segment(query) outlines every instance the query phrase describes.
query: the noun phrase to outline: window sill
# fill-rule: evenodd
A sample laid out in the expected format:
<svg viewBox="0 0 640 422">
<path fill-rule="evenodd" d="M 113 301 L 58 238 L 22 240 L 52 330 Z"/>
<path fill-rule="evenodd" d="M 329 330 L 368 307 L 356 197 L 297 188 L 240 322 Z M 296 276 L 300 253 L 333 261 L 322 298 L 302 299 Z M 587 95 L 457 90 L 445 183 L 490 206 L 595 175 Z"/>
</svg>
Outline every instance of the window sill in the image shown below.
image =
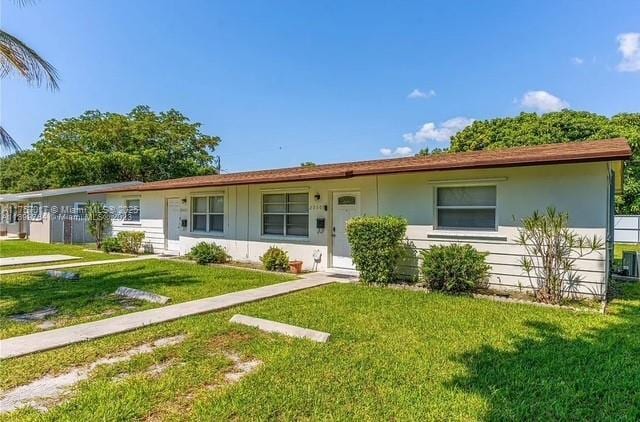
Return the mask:
<svg viewBox="0 0 640 422">
<path fill-rule="evenodd" d="M 506 242 L 508 240 L 507 236 L 502 235 L 495 231 L 467 231 L 445 230 L 437 230 L 437 231 L 427 234 L 427 239 L 436 239 L 445 240 L 449 239 L 454 240 L 462 239 L 467 240 L 482 240 Z"/>
<path fill-rule="evenodd" d="M 190 231 L 189 230 L 188 235 L 196 237 L 201 237 L 220 238 L 224 238 L 225 236 L 224 232 L 216 232 L 196 231 Z"/>
<path fill-rule="evenodd" d="M 123 222 L 122 225 L 125 226 L 141 226 L 141 223 L 139 222 Z"/>
<path fill-rule="evenodd" d="M 289 236 L 269 235 L 261 235 L 260 240 L 277 241 L 286 242 L 301 243 L 310 243 L 309 237 L 295 236 Z"/>
</svg>

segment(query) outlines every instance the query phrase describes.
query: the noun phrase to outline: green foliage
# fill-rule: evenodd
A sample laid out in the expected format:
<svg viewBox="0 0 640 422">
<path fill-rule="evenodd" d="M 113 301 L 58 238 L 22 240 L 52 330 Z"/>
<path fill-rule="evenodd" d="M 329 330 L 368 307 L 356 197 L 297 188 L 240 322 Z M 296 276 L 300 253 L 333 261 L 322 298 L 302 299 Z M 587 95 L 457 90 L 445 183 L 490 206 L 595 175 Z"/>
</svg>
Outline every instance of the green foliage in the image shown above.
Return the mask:
<svg viewBox="0 0 640 422">
<path fill-rule="evenodd" d="M 102 250 L 107 253 L 116 252 L 122 252 L 122 246 L 119 241 L 117 237 L 109 237 L 105 239 L 104 239 L 101 246 L 102 246 Z"/>
<path fill-rule="evenodd" d="M 145 236 L 144 232 L 140 231 L 122 231 L 117 234 L 117 239 L 121 246 L 123 252 L 133 254 L 138 254 L 142 246 L 142 243 Z"/>
<path fill-rule="evenodd" d="M 102 203 L 88 201 L 86 211 L 87 212 L 86 216 L 88 223 L 88 227 L 89 231 L 94 238 L 98 249 L 101 249 L 101 245 L 106 232 L 111 225 L 111 216 L 106 206 Z"/>
<path fill-rule="evenodd" d="M 428 147 L 426 147 L 421 149 L 414 155 L 417 156 L 427 156 L 441 154 L 450 152 L 448 148 L 439 148 L 437 147 L 431 150 L 430 151 Z"/>
<path fill-rule="evenodd" d="M 219 138 L 201 133 L 199 123 L 191 123 L 187 117 L 175 110 L 156 113 L 146 106 L 138 106 L 127 114 L 105 113 L 98 111 L 88 111 L 78 117 L 48 121 L 40 138 L 30 151 L 20 152 L 0 160 L 0 190 L 16 192 L 43 189 L 138 180 L 147 182 L 188 176 L 215 173 L 211 153 L 220 142 Z"/>
<path fill-rule="evenodd" d="M 629 142 L 633 150 L 633 157 L 625 167 L 624 178 L 624 192 L 617 200 L 617 212 L 624 214 L 640 214 L 640 113 L 621 113 L 610 118 L 592 113 L 578 111 L 565 110 L 541 115 L 534 113 L 522 113 L 518 116 L 480 121 L 476 121 L 471 125 L 459 132 L 452 138 L 451 151 L 455 152 L 472 150 L 493 149 L 530 145 L 604 139 L 624 136 Z"/>
<path fill-rule="evenodd" d="M 604 247 L 602 240 L 595 236 L 591 238 L 579 235 L 568 228 L 569 213 L 558 212 L 555 208 L 548 207 L 545 214 L 535 211 L 532 216 L 523 219 L 518 238 L 516 242 L 525 248 L 527 254 L 521 258 L 521 264 L 529 279 L 531 287 L 538 301 L 549 303 L 560 303 L 572 285 L 580 283 L 580 277 L 574 273 L 574 269 L 576 260 Z"/>
<path fill-rule="evenodd" d="M 421 269 L 423 277 L 429 288 L 433 290 L 449 292 L 465 292 L 475 289 L 484 285 L 488 279 L 490 267 L 485 261 L 486 254 L 478 251 L 470 245 L 453 245 L 435 245 L 422 252 L 423 263 Z"/>
<path fill-rule="evenodd" d="M 402 242 L 406 234 L 407 220 L 393 216 L 362 216 L 350 219 L 347 223 L 347 235 L 351 248 L 352 258 L 360 274 L 360 279 L 367 283 L 388 283 L 394 280 L 399 259 L 403 256 L 403 246 Z"/>
<path fill-rule="evenodd" d="M 264 268 L 270 271 L 278 271 L 283 272 L 289 270 L 289 257 L 287 252 L 275 246 L 271 246 L 260 259 L 264 266 Z"/>
<path fill-rule="evenodd" d="M 231 257 L 227 254 L 226 250 L 222 247 L 213 243 L 202 241 L 192 247 L 188 257 L 197 263 L 202 265 L 212 263 L 224 263 L 229 261 Z"/>
</svg>

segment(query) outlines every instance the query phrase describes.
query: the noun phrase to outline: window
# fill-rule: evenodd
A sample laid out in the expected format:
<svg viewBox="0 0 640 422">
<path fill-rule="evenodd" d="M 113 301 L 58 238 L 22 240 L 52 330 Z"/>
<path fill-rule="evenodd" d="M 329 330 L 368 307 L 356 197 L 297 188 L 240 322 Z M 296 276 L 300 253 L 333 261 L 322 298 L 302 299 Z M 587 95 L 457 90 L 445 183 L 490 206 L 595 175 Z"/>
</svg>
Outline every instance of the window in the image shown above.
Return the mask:
<svg viewBox="0 0 640 422">
<path fill-rule="evenodd" d="M 77 219 L 85 219 L 86 217 L 86 207 L 87 207 L 86 203 L 82 202 L 76 202 L 74 205 L 74 213 Z M 138 202 L 138 211 L 139 209 L 139 200 Z"/>
<path fill-rule="evenodd" d="M 29 220 L 34 221 L 38 221 L 42 220 L 42 206 L 41 202 L 33 202 L 29 204 L 28 211 Z"/>
<path fill-rule="evenodd" d="M 263 194 L 263 235 L 269 235 L 288 236 L 307 237 L 309 230 L 309 219 L 308 215 L 309 205 L 308 193 L 280 193 L 276 194 Z"/>
<path fill-rule="evenodd" d="M 192 225 L 192 231 L 215 232 L 221 233 L 224 232 L 224 195 L 215 195 L 213 196 L 206 196 L 192 197 L 191 217 Z"/>
<path fill-rule="evenodd" d="M 467 187 L 437 187 L 437 228 L 442 229 L 495 230 L 497 226 L 496 221 L 496 186 L 471 186 Z"/>
<path fill-rule="evenodd" d="M 356 197 L 351 195 L 347 195 L 349 196 L 342 196 L 338 197 L 338 205 L 356 205 Z"/>
<path fill-rule="evenodd" d="M 12 205 L 9 206 L 9 223 L 15 223 L 16 221 L 16 215 L 17 211 L 16 206 L 12 204 Z"/>
<path fill-rule="evenodd" d="M 127 199 L 125 202 L 126 209 L 125 212 L 125 221 L 134 222 L 140 222 L 140 199 Z"/>
</svg>

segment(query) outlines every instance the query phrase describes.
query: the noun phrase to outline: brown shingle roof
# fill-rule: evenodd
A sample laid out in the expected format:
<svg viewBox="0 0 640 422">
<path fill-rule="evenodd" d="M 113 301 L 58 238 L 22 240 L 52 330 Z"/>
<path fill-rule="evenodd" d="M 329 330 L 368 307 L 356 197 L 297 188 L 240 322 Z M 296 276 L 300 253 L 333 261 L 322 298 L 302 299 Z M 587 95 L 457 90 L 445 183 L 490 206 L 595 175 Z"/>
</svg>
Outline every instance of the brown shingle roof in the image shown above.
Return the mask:
<svg viewBox="0 0 640 422">
<path fill-rule="evenodd" d="M 622 138 L 605 140 L 541 145 L 494 150 L 489 150 L 442 154 L 426 156 L 376 160 L 257 171 L 190 177 L 145 183 L 131 188 L 105 190 L 106 192 L 145 191 L 199 187 L 268 183 L 277 182 L 348 178 L 356 176 L 428 171 L 527 166 L 535 165 L 626 160 L 631 157 L 632 151 L 627 141 Z"/>
</svg>

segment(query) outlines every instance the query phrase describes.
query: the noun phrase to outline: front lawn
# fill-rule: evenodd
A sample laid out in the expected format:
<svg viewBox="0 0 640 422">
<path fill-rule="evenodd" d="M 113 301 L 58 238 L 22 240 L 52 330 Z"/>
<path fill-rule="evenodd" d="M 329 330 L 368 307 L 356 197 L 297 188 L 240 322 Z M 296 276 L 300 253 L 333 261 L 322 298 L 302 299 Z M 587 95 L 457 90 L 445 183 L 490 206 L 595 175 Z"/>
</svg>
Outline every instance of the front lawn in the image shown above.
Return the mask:
<svg viewBox="0 0 640 422">
<path fill-rule="evenodd" d="M 57 261 L 49 264 L 45 263 L 21 265 L 15 266 L 6 266 L 0 267 L 0 271 L 12 268 L 23 268 L 35 266 L 53 265 L 91 261 L 118 259 L 133 257 L 133 255 L 113 254 L 107 254 L 95 249 L 95 244 L 84 245 L 49 244 L 24 240 L 5 240 L 0 242 L 0 258 L 59 254 L 72 256 L 80 258 L 66 261 Z"/>
<path fill-rule="evenodd" d="M 72 420 L 291 420 L 295 419 L 384 420 L 636 420 L 640 419 L 640 284 L 622 286 L 623 297 L 610 305 L 612 316 L 522 305 L 498 303 L 466 297 L 337 284 L 249 304 L 222 312 L 191 317 L 111 337 L 4 362 L 0 390 L 25 384 L 45 375 L 55 375 L 161 337 L 186 335 L 185 342 L 135 357 L 130 361 L 98 368 L 87 381 L 80 384 L 66 402 L 42 414 L 32 409 L 14 412 L 15 419 Z M 255 329 L 227 323 L 236 312 L 330 332 L 332 337 L 326 345 L 261 332 Z M 259 369 L 236 384 L 225 383 L 224 375 L 234 363 L 223 353 L 232 352 L 264 362 Z M 149 369 L 160 363 L 169 369 L 159 375 Z"/>
<path fill-rule="evenodd" d="M 159 306 L 145 302 L 124 302 L 113 294 L 118 287 L 123 286 L 139 289 L 170 297 L 174 303 L 222 294 L 289 280 L 294 277 L 278 274 L 244 270 L 224 267 L 208 267 L 182 262 L 151 259 L 137 262 L 120 263 L 68 269 L 80 274 L 80 281 L 69 281 L 48 277 L 44 272 L 9 275 L 3 275 L 0 281 L 0 339 L 38 331 L 37 323 L 28 324 L 10 321 L 9 316 L 51 307 L 57 308 L 58 313 L 53 319 L 57 327 L 69 325 Z"/>
</svg>

